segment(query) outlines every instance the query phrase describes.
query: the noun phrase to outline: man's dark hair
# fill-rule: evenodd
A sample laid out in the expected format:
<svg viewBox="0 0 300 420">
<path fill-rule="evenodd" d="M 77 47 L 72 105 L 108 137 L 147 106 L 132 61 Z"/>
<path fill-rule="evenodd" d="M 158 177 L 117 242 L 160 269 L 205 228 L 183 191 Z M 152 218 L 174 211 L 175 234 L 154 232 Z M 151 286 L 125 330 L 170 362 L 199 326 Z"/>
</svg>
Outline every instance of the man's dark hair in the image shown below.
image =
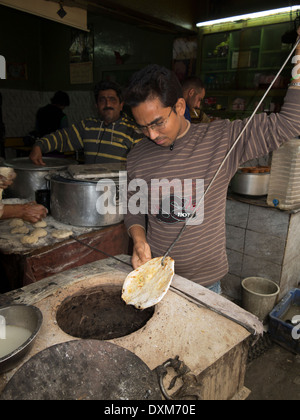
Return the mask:
<svg viewBox="0 0 300 420">
<path fill-rule="evenodd" d="M 131 107 L 135 107 L 149 99 L 153 99 L 158 98 L 165 107 L 172 107 L 177 103 L 178 99 L 183 97 L 182 87 L 177 77 L 173 71 L 171 71 L 164 67 L 157 65 L 150 65 L 135 73 L 132 77 L 125 93 L 125 103 Z"/>
<path fill-rule="evenodd" d="M 123 92 L 121 86 L 114 82 L 110 81 L 101 81 L 95 86 L 94 90 L 95 100 L 97 104 L 98 100 L 99 92 L 107 90 L 114 90 L 116 93 L 121 103 L 122 102 L 124 101 Z"/>
<path fill-rule="evenodd" d="M 61 91 L 57 91 L 54 95 L 52 99 L 51 98 L 51 103 L 55 105 L 68 106 L 70 105 L 70 100 L 69 95 L 65 92 Z"/>
<path fill-rule="evenodd" d="M 203 82 L 199 77 L 195 76 L 192 76 L 183 81 L 182 86 L 184 91 L 192 89 L 201 90 L 205 88 L 205 86 Z"/>
</svg>

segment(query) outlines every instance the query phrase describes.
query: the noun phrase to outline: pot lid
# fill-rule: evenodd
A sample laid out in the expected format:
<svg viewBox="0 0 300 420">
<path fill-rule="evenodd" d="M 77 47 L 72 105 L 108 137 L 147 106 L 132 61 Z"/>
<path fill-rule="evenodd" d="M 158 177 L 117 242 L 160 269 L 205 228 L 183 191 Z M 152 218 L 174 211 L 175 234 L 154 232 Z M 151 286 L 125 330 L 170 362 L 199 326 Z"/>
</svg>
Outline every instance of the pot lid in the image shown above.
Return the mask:
<svg viewBox="0 0 300 420">
<path fill-rule="evenodd" d="M 41 171 L 47 171 L 55 169 L 59 169 L 66 168 L 70 165 L 76 165 L 77 163 L 76 161 L 63 158 L 57 158 L 43 157 L 43 160 L 46 166 L 38 166 L 33 163 L 27 156 L 23 158 L 17 158 L 6 161 L 5 165 L 14 169 L 20 170 Z"/>
<path fill-rule="evenodd" d="M 74 179 L 72 175 L 69 172 L 69 171 L 64 168 L 61 170 L 59 170 L 53 173 L 47 177 L 46 178 L 52 181 L 61 183 L 66 184 L 87 185 L 93 185 L 98 183 L 100 179 Z"/>
<path fill-rule="evenodd" d="M 118 177 L 120 171 L 126 171 L 126 164 L 122 163 L 108 163 L 106 164 L 88 164 L 73 166 L 68 166 L 68 171 L 73 178 L 79 180 L 99 179 L 104 178 L 111 178 Z"/>
<path fill-rule="evenodd" d="M 76 340 L 56 345 L 48 348 L 37 354 L 27 361 L 13 376 L 0 396 L 0 400 L 127 400 L 158 400 L 162 399 L 156 374 L 150 370 L 146 364 L 135 354 L 124 348 L 108 342 L 96 340 Z"/>
</svg>

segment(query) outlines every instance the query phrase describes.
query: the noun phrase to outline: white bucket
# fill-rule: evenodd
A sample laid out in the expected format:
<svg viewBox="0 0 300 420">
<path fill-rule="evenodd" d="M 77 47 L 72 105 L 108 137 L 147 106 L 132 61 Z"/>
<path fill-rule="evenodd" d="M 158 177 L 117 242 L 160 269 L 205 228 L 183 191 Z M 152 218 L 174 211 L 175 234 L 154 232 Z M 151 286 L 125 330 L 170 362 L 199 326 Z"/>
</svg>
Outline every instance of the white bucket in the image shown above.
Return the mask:
<svg viewBox="0 0 300 420">
<path fill-rule="evenodd" d="M 243 294 L 242 295 L 242 304 L 244 309 L 250 312 L 258 317 L 262 322 L 266 321 L 269 314 L 272 310 L 276 304 L 276 303 L 280 289 L 278 285 L 272 281 L 264 278 L 258 277 L 250 277 L 243 280 L 242 283 Z"/>
</svg>

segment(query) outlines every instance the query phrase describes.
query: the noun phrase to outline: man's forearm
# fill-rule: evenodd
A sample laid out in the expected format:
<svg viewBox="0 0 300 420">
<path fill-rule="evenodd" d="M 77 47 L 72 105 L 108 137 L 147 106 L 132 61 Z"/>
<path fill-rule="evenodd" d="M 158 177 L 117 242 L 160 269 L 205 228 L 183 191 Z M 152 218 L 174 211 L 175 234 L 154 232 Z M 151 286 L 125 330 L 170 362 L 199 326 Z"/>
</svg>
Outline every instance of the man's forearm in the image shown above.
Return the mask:
<svg viewBox="0 0 300 420">
<path fill-rule="evenodd" d="M 23 215 L 22 213 L 22 209 L 20 205 L 4 205 L 2 217 L 1 217 L 2 219 L 19 218 L 21 219 Z"/>
<path fill-rule="evenodd" d="M 128 231 L 135 245 L 140 242 L 147 242 L 145 229 L 140 225 L 134 225 L 130 227 Z"/>
</svg>

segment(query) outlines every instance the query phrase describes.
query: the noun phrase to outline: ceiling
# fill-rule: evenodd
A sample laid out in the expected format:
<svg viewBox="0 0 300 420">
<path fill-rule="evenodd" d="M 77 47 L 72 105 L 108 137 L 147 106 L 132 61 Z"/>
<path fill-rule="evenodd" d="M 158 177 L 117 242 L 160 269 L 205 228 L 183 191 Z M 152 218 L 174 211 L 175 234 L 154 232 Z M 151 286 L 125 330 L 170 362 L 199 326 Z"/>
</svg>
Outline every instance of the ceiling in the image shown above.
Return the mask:
<svg viewBox="0 0 300 420">
<path fill-rule="evenodd" d="M 196 22 L 251 12 L 259 11 L 299 4 L 299 0 L 264 0 L 264 3 L 260 0 L 183 0 L 87 0 L 45 0 L 50 1 L 60 2 L 67 6 L 72 6 L 81 7 L 87 9 L 89 13 L 113 18 L 137 25 L 137 26 L 161 32 L 179 34 L 193 34 L 197 33 L 196 26 Z"/>
</svg>

